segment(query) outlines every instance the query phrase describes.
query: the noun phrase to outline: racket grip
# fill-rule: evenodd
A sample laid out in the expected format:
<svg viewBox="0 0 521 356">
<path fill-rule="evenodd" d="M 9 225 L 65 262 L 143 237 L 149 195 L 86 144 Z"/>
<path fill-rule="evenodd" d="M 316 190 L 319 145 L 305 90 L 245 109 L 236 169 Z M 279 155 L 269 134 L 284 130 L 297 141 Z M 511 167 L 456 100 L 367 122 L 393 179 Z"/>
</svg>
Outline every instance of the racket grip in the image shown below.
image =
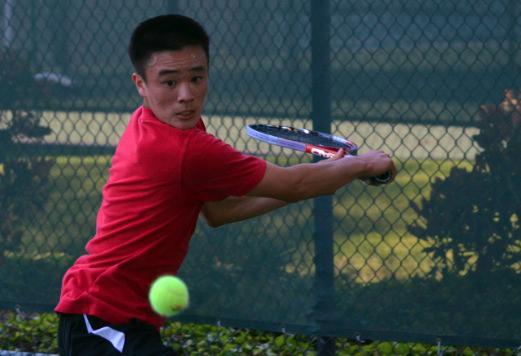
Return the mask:
<svg viewBox="0 0 521 356">
<path fill-rule="evenodd" d="M 367 180 L 370 184 L 375 185 L 380 185 L 389 183 L 392 179 L 392 172 L 390 171 L 387 172 L 381 175 L 372 177 L 369 177 L 364 180 Z"/>
</svg>

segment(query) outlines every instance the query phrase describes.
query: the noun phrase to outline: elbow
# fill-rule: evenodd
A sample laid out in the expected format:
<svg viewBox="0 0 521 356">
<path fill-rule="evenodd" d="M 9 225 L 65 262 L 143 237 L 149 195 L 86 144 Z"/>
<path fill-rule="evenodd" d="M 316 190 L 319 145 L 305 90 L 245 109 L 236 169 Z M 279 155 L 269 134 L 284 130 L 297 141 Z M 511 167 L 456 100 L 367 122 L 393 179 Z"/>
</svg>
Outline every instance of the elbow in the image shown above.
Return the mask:
<svg viewBox="0 0 521 356">
<path fill-rule="evenodd" d="M 216 219 L 210 218 L 205 216 L 205 220 L 207 225 L 212 228 L 217 228 L 225 224 L 225 223 Z"/>
<path fill-rule="evenodd" d="M 223 223 L 212 221 L 211 222 L 207 221 L 207 225 L 212 228 L 217 228 L 225 224 L 226 223 Z"/>
<path fill-rule="evenodd" d="M 202 215 L 207 225 L 212 228 L 217 228 L 225 224 L 225 223 L 214 214 L 212 214 L 207 210 L 205 209 L 201 215 Z"/>
<path fill-rule="evenodd" d="M 205 219 L 207 225 L 212 228 L 216 228 L 220 226 L 221 225 L 217 222 L 212 220 Z"/>
<path fill-rule="evenodd" d="M 223 225 L 224 225 L 224 223 L 220 223 L 212 222 L 213 223 L 208 223 L 208 226 L 212 228 L 217 228 Z"/>
</svg>

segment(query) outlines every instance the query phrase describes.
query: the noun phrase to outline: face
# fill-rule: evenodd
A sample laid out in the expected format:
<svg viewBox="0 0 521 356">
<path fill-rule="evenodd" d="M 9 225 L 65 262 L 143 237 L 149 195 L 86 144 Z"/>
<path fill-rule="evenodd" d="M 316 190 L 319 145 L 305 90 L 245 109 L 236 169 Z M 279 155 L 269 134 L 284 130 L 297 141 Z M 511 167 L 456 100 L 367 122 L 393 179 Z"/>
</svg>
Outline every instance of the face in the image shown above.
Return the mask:
<svg viewBox="0 0 521 356">
<path fill-rule="evenodd" d="M 144 106 L 152 110 L 158 119 L 170 125 L 180 129 L 189 129 L 194 127 L 200 118 L 202 113 L 208 85 L 208 61 L 204 50 L 198 46 L 191 46 L 174 51 L 166 51 L 154 53 L 145 68 L 146 81 L 136 73 L 131 76 L 140 95 L 144 101 Z"/>
</svg>

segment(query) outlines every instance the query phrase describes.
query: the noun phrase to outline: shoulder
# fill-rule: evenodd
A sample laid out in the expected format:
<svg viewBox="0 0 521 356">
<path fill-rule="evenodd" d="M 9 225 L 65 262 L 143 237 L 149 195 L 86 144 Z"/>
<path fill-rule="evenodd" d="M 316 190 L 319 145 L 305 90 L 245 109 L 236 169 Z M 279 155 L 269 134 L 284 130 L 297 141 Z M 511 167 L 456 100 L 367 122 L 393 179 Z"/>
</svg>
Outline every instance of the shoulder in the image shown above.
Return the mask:
<svg viewBox="0 0 521 356">
<path fill-rule="evenodd" d="M 191 149 L 198 150 L 202 150 L 208 152 L 207 149 L 219 149 L 232 150 L 236 150 L 231 146 L 212 134 L 205 131 L 204 129 L 195 128 L 187 132 L 189 139 L 189 145 Z"/>
</svg>

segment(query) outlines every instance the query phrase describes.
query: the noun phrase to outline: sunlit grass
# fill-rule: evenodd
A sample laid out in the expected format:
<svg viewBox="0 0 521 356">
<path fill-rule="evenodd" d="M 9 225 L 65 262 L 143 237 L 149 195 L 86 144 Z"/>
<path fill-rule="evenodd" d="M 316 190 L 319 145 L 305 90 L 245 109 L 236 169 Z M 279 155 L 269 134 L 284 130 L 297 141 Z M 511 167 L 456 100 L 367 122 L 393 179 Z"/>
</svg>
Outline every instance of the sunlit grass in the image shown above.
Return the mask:
<svg viewBox="0 0 521 356">
<path fill-rule="evenodd" d="M 334 236 L 335 271 L 337 275 L 345 274 L 349 278 L 358 283 L 374 283 L 391 278 L 402 280 L 417 276 L 424 276 L 431 271 L 433 263 L 431 259 L 423 250 L 430 246 L 408 232 L 408 227 L 419 217 L 410 206 L 412 201 L 420 203 L 421 199 L 430 196 L 431 184 L 435 179 L 447 177 L 454 166 L 470 169 L 471 161 L 443 161 L 425 160 L 421 161 L 409 160 L 399 165 L 399 174 L 393 183 L 385 187 L 368 187 L 357 181 L 337 195 L 333 210 L 336 225 Z"/>
<path fill-rule="evenodd" d="M 63 251 L 74 254 L 82 250 L 87 240 L 91 237 L 95 227 L 95 216 L 101 200 L 101 190 L 106 179 L 110 162 L 110 156 L 77 157 L 73 156 L 58 156 L 55 163 L 50 172 L 50 188 L 49 197 L 43 211 L 39 212 L 35 220 L 27 224 L 23 240 L 23 252 L 27 255 L 37 255 L 47 252 Z"/>
</svg>

